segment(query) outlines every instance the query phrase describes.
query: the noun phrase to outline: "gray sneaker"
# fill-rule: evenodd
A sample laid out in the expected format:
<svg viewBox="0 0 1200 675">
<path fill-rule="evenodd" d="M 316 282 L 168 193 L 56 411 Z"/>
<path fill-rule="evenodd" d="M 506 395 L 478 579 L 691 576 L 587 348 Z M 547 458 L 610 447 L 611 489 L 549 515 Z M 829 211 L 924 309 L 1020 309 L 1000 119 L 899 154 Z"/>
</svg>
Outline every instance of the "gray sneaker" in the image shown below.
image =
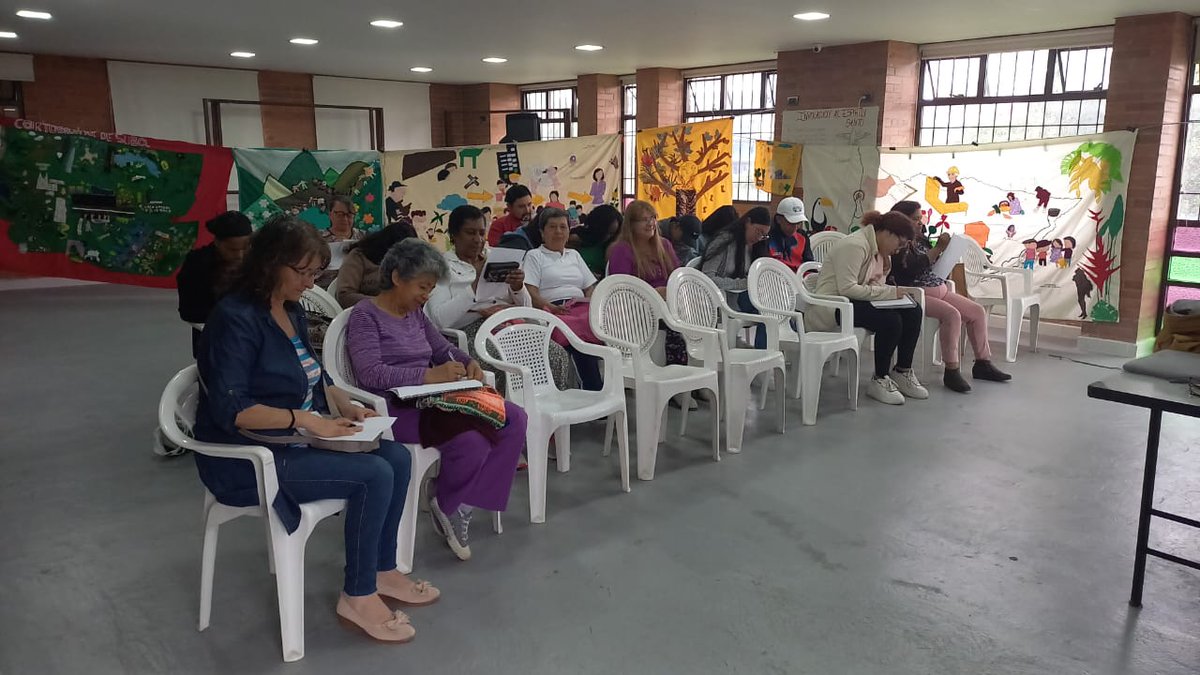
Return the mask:
<svg viewBox="0 0 1200 675">
<path fill-rule="evenodd" d="M 459 559 L 465 561 L 470 559 L 471 555 L 468 538 L 468 531 L 472 513 L 471 508 L 462 505 L 450 515 L 445 514 L 438 503 L 436 498 L 430 499 L 431 513 L 435 521 L 435 528 L 439 535 L 444 536 L 447 544 Z"/>
</svg>

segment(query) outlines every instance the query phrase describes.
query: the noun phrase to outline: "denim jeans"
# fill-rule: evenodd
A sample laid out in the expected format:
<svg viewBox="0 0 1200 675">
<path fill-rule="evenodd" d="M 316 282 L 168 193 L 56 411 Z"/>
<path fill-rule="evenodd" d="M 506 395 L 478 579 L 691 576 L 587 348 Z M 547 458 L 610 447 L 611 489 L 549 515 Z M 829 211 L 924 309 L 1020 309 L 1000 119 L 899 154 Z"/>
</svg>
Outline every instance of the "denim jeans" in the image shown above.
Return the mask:
<svg viewBox="0 0 1200 675">
<path fill-rule="evenodd" d="M 288 490 L 297 501 L 302 503 L 327 499 L 347 499 L 348 503 L 344 516 L 345 552 L 344 592 L 350 596 L 364 596 L 376 592 L 376 573 L 396 569 L 396 553 L 399 523 L 403 512 L 411 471 L 411 454 L 402 443 L 380 439 L 380 448 L 370 453 L 346 453 L 302 447 L 286 449 L 276 453 L 276 469 L 281 488 Z"/>
</svg>

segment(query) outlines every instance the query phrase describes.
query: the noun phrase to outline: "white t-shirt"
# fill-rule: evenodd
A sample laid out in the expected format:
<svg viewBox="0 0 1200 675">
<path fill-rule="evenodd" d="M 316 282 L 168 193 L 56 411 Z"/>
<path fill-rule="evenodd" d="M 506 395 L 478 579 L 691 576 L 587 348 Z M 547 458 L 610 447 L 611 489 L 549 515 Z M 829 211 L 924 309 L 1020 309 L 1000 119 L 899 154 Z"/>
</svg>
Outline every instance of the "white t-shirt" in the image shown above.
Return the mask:
<svg viewBox="0 0 1200 675">
<path fill-rule="evenodd" d="M 524 260 L 525 284 L 537 287 L 543 300 L 551 303 L 566 300 L 584 298 L 584 289 L 596 284 L 596 279 L 578 252 L 572 249 L 567 249 L 562 253 L 551 251 L 543 246 L 528 252 Z"/>
</svg>

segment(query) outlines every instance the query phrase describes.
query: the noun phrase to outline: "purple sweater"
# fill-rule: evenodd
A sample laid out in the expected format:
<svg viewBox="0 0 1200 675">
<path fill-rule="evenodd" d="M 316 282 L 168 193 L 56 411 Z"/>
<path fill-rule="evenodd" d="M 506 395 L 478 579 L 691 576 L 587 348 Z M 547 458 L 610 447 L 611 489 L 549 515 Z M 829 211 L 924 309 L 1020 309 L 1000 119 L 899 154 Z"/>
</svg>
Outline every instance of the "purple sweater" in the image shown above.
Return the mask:
<svg viewBox="0 0 1200 675">
<path fill-rule="evenodd" d="M 623 274 L 638 276 L 636 257 L 632 247 L 626 242 L 618 242 L 612 246 L 609 253 L 608 274 Z M 670 269 L 665 270 L 659 269 L 657 265 L 653 266 L 648 276 L 641 278 L 654 288 L 666 288 L 670 274 L 680 265 L 672 246 L 665 246 L 664 250 L 671 265 Z"/>
<path fill-rule="evenodd" d="M 423 384 L 427 369 L 454 359 L 465 365 L 471 363 L 471 357 L 450 344 L 430 321 L 423 311 L 417 310 L 399 318 L 387 313 L 368 298 L 356 304 L 349 317 L 347 329 L 347 348 L 352 369 L 360 387 L 373 393 L 382 394 L 391 388 Z"/>
</svg>

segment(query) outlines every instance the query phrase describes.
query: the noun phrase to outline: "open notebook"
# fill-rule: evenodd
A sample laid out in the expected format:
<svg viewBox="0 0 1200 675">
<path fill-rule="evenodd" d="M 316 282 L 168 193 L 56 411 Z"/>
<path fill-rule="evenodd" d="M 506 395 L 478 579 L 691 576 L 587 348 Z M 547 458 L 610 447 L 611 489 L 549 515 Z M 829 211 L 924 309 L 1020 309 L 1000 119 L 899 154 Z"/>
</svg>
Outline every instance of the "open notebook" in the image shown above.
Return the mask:
<svg viewBox="0 0 1200 675">
<path fill-rule="evenodd" d="M 477 380 L 462 380 L 460 381 L 434 384 L 409 386 L 390 389 L 389 392 L 396 396 L 399 400 L 406 400 L 425 397 L 449 392 L 483 388 L 485 384 Z"/>
</svg>

